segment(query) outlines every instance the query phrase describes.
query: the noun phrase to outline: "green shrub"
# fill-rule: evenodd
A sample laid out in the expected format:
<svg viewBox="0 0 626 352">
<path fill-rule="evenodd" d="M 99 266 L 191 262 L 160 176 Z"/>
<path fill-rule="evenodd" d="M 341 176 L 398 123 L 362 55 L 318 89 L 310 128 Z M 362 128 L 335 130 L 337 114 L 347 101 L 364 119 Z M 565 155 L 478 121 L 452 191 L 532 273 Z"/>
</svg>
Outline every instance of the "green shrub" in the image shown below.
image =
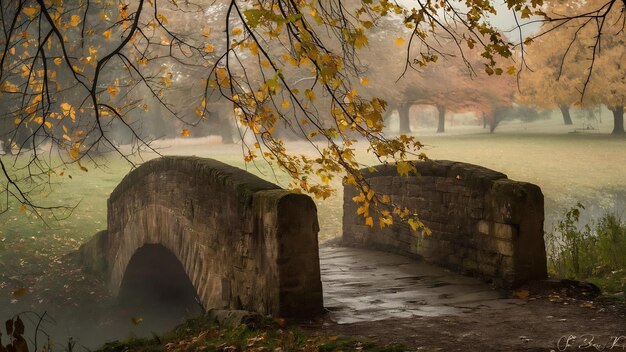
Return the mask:
<svg viewBox="0 0 626 352">
<path fill-rule="evenodd" d="M 623 292 L 626 287 L 626 224 L 618 215 L 606 213 L 599 219 L 588 224 L 580 225 L 580 213 L 585 209 L 583 205 L 579 203 L 577 205 L 565 211 L 562 218 L 558 219 L 552 231 L 545 234 L 546 246 L 548 257 L 548 270 L 552 276 L 578 280 L 586 280 L 596 283 L 607 293 Z"/>
</svg>

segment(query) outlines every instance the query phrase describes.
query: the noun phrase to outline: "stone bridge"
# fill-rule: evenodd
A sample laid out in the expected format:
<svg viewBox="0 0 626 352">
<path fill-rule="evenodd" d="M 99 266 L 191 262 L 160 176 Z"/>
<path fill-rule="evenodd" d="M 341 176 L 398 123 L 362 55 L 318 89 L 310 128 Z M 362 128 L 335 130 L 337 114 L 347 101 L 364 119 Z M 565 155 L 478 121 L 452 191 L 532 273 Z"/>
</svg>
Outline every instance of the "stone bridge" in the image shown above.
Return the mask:
<svg viewBox="0 0 626 352">
<path fill-rule="evenodd" d="M 533 184 L 510 180 L 504 174 L 479 166 L 461 162 L 428 160 L 424 162 L 413 162 L 418 174 L 405 177 L 399 176 L 394 165 L 380 165 L 373 168 L 361 170 L 372 187 L 378 192 L 390 195 L 391 201 L 418 212 L 418 216 L 433 233 L 429 236 L 419 235 L 406 224 L 398 221 L 383 230 L 368 227 L 355 215 L 357 205 L 351 200 L 356 194 L 355 190 L 348 188 L 344 191 L 343 239 L 345 244 L 384 250 L 421 259 L 456 271 L 485 279 L 500 287 L 514 287 L 529 281 L 547 279 L 546 251 L 543 236 L 544 214 L 544 199 L 540 188 Z"/>
<path fill-rule="evenodd" d="M 192 157 L 165 157 L 147 162 L 127 175 L 112 193 L 108 201 L 107 230 L 101 232 L 80 249 L 80 257 L 87 267 L 104 275 L 112 291 L 121 295 L 133 289 L 132 279 L 150 276 L 157 278 L 173 271 L 176 265 L 181 265 L 193 287 L 196 298 L 204 308 L 242 309 L 275 316 L 307 316 L 321 313 L 323 304 L 317 239 L 318 227 L 315 203 L 307 196 L 286 191 L 247 172 L 211 159 Z"/>
<path fill-rule="evenodd" d="M 176 290 L 190 282 L 189 290 L 205 308 L 243 309 L 274 316 L 305 317 L 321 314 L 323 306 L 316 207 L 309 197 L 284 190 L 249 173 L 214 160 L 191 157 L 165 157 L 147 162 L 126 176 L 108 199 L 108 227 L 80 249 L 80 257 L 87 267 L 104 275 L 113 292 L 123 296 L 135 291 L 139 281 L 167 281 L 163 286 L 149 288 L 153 291 Z M 389 194 L 393 202 L 420 211 L 419 216 L 434 233 L 424 237 L 399 221 L 383 230 L 367 227 L 356 213 L 353 189 L 344 190 L 343 240 L 345 244 L 394 252 L 488 280 L 503 288 L 546 277 L 546 259 L 543 238 L 543 196 L 538 186 L 510 180 L 503 174 L 474 165 L 447 161 L 429 161 L 414 163 L 420 176 L 399 177 L 394 166 L 379 165 L 374 171 L 363 170 L 368 181 L 379 192 Z M 426 284 L 419 268 L 389 280 L 391 287 L 374 281 L 382 276 L 363 269 L 363 265 L 377 255 L 356 258 L 360 252 L 334 252 L 326 249 L 321 253 L 327 257 L 323 267 L 326 274 L 325 290 L 335 296 L 325 298 L 328 308 L 350 302 L 361 308 L 380 300 L 360 291 L 334 279 L 358 280 L 355 284 L 367 287 L 397 290 L 401 279 L 418 278 L 421 286 L 436 287 L 441 283 Z M 456 290 L 443 296 L 475 297 L 476 292 Z M 345 268 L 341 265 L 354 261 L 356 266 Z M 354 276 L 362 271 L 363 277 Z"/>
</svg>

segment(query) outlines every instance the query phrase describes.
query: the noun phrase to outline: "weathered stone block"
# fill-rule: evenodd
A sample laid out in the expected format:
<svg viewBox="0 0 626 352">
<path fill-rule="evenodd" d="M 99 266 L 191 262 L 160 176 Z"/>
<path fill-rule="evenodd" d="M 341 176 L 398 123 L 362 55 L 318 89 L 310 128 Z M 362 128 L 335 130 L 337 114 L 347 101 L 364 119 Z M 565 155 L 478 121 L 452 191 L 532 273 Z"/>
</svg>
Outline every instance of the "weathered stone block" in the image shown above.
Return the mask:
<svg viewBox="0 0 626 352">
<path fill-rule="evenodd" d="M 515 225 L 499 223 L 491 221 L 485 220 L 480 220 L 477 224 L 477 232 L 480 234 L 510 241 L 512 241 L 516 239 L 518 235 L 518 230 Z"/>
</svg>

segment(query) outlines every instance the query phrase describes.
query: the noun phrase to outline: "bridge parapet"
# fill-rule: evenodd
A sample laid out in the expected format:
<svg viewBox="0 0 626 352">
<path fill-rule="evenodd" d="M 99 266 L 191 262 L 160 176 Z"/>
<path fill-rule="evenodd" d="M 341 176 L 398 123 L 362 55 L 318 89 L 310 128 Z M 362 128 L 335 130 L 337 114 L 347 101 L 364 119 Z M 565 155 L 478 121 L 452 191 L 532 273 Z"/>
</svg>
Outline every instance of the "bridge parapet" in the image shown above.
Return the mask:
<svg viewBox="0 0 626 352">
<path fill-rule="evenodd" d="M 357 204 L 352 201 L 357 191 L 347 186 L 344 191 L 343 242 L 349 245 L 369 247 L 421 258 L 427 261 L 458 271 L 483 277 L 500 286 L 511 287 L 535 279 L 547 278 L 545 245 L 543 238 L 544 206 L 543 194 L 538 186 L 528 183 L 512 181 L 504 174 L 478 166 L 460 162 L 431 160 L 422 162 L 413 162 L 420 176 L 398 176 L 395 165 L 378 165 L 372 173 L 366 169 L 362 170 L 371 185 L 377 192 L 390 195 L 393 202 L 417 211 L 419 217 L 432 231 L 432 235 L 428 236 L 412 231 L 408 225 L 397 221 L 391 226 L 384 229 L 366 226 L 356 212 Z"/>
<path fill-rule="evenodd" d="M 108 201 L 107 230 L 97 234 L 90 242 L 81 247 L 81 257 L 86 265 L 93 270 L 102 272 L 108 279 L 113 292 L 119 292 L 123 285 L 124 275 L 133 256 L 143 245 L 158 244 L 172 252 L 181 263 L 204 308 L 244 309 L 274 316 L 308 316 L 322 313 L 322 297 L 317 236 L 319 230 L 315 204 L 309 197 L 284 190 L 245 171 L 214 160 L 194 157 L 165 157 L 149 161 L 127 175 L 113 192 Z"/>
</svg>

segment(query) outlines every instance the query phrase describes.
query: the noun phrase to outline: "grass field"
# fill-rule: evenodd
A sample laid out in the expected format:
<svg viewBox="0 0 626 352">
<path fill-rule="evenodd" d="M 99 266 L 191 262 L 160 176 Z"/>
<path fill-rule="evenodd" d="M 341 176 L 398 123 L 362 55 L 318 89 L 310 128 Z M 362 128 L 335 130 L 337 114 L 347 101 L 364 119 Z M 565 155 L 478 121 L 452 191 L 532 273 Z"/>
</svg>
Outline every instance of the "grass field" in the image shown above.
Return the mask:
<svg viewBox="0 0 626 352">
<path fill-rule="evenodd" d="M 591 217 L 607 210 L 623 216 L 625 210 L 626 190 L 626 139 L 614 138 L 604 134 L 570 134 L 559 131 L 551 134 L 519 131 L 503 128 L 503 131 L 492 135 L 483 133 L 459 135 L 427 135 L 420 139 L 426 144 L 426 153 L 430 158 L 463 161 L 480 165 L 506 173 L 512 179 L 534 183 L 540 185 L 546 198 L 547 229 L 556 214 L 580 201 L 587 205 Z M 78 205 L 68 219 L 58 220 L 46 218 L 46 224 L 32 214 L 19 212 L 16 207 L 0 216 L 0 290 L 28 284 L 29 277 L 35 277 L 51 262 L 57 261 L 66 253 L 76 248 L 98 231 L 106 227 L 106 203 L 108 195 L 130 169 L 130 165 L 113 155 L 102 161 L 106 168 L 95 169 L 88 165 L 89 172 L 72 169 L 66 170 L 64 176 L 53 176 L 52 180 L 56 183 L 45 198 L 34 198 L 46 204 Z M 214 140 L 208 139 L 160 141 L 162 154 L 194 155 L 213 158 L 244 168 L 240 146 L 217 145 Z M 320 240 L 325 241 L 341 235 L 342 187 L 337 180 L 338 193 L 327 200 L 317 202 L 321 229 Z M 274 171 L 265 164 L 247 166 L 248 171 L 286 187 L 289 181 L 281 171 Z M 292 149 L 304 153 L 311 153 L 304 143 L 292 143 Z M 363 152 L 361 156 L 366 163 L 373 163 L 374 159 Z M 0 295 L 0 307 L 4 304 L 8 297 Z"/>
</svg>

